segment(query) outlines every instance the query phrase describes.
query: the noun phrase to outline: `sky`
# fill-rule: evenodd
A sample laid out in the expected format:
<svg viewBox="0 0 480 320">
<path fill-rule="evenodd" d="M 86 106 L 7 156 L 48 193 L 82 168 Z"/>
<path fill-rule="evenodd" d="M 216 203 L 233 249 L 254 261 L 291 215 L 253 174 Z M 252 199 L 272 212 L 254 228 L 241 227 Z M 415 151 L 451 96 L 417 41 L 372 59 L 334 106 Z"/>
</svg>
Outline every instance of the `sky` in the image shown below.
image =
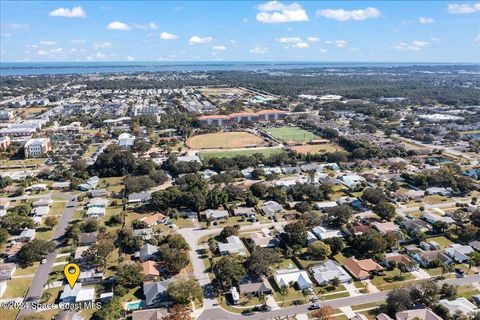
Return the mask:
<svg viewBox="0 0 480 320">
<path fill-rule="evenodd" d="M 480 2 L 470 1 L 282 1 L 259 2 L 253 1 L 64 1 L 2 1 L 0 3 L 0 62 L 125 61 L 326 61 L 365 62 L 413 62 L 480 63 Z"/>
</svg>

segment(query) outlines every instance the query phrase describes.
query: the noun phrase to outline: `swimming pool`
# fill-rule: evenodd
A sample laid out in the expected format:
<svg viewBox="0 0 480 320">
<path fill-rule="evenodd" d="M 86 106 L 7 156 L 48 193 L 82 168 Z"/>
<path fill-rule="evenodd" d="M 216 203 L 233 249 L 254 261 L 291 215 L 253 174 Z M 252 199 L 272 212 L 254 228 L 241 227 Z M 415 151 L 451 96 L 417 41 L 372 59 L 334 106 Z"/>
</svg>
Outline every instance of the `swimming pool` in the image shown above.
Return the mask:
<svg viewBox="0 0 480 320">
<path fill-rule="evenodd" d="M 128 311 L 142 309 L 146 307 L 144 300 L 139 300 L 135 301 L 127 302 L 124 304 L 124 309 Z"/>
</svg>

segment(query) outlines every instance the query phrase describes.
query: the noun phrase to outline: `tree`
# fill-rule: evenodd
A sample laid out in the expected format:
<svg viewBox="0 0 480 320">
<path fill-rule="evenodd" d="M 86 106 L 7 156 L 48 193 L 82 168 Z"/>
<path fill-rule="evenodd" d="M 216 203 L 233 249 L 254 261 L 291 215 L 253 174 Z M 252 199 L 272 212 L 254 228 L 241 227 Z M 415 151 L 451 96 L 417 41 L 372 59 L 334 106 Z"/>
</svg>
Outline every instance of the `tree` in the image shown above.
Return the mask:
<svg viewBox="0 0 480 320">
<path fill-rule="evenodd" d="M 202 288 L 198 282 L 198 281 L 192 278 L 190 279 L 179 279 L 169 283 L 167 291 L 170 296 L 172 300 L 175 304 L 179 304 L 186 305 L 195 302 L 202 303 L 203 299 L 203 293 Z"/>
<path fill-rule="evenodd" d="M 117 283 L 122 286 L 126 288 L 134 288 L 143 284 L 143 271 L 141 265 L 136 263 L 125 263 L 127 264 L 120 265 L 117 271 L 116 278 Z"/>
<path fill-rule="evenodd" d="M 454 266 L 451 264 L 443 264 L 442 262 L 441 267 L 442 276 L 443 275 L 447 273 L 450 273 L 454 271 Z"/>
<path fill-rule="evenodd" d="M 228 226 L 224 227 L 220 234 L 220 237 L 225 240 L 229 237 L 232 236 L 237 236 L 239 232 L 240 227 L 237 225 L 233 225 L 235 226 Z"/>
<path fill-rule="evenodd" d="M 369 230 L 369 231 L 361 235 L 356 237 L 354 241 L 356 242 L 355 248 L 358 253 L 358 255 L 364 257 L 371 258 L 377 254 L 380 254 L 385 252 L 387 248 L 388 244 L 381 234 L 373 230 Z"/>
<path fill-rule="evenodd" d="M 391 290 L 387 295 L 385 308 L 386 313 L 393 317 L 394 317 L 396 313 L 402 311 L 410 309 L 412 305 L 412 301 L 410 296 L 410 292 L 407 289 L 402 288 L 398 289 Z"/>
<path fill-rule="evenodd" d="M 119 230 L 117 239 L 115 243 L 117 247 L 121 248 L 122 251 L 128 253 L 133 253 L 137 251 L 142 247 L 143 243 L 143 241 L 141 237 L 134 234 L 132 229 L 126 228 Z"/>
<path fill-rule="evenodd" d="M 245 258 L 237 254 L 232 255 L 224 256 L 214 265 L 214 268 L 218 277 L 227 288 L 229 288 L 233 285 L 239 283 L 240 279 L 247 273 L 244 266 Z"/>
<path fill-rule="evenodd" d="M 255 275 L 263 275 L 267 277 L 271 275 L 271 267 L 282 260 L 282 255 L 278 249 L 272 249 L 256 246 L 252 250 L 251 254 L 246 260 L 246 266 L 250 274 Z"/>
<path fill-rule="evenodd" d="M 339 253 L 344 249 L 345 245 L 344 241 L 339 237 L 331 237 L 333 238 L 328 238 L 324 240 L 325 243 L 330 246 L 332 256 L 333 255 L 335 255 Z"/>
<path fill-rule="evenodd" d="M 284 227 L 284 231 L 282 234 L 283 239 L 287 245 L 294 248 L 298 248 L 302 247 L 306 244 L 307 240 L 307 231 L 305 226 L 302 221 L 298 221 L 293 223 L 288 224 Z"/>
<path fill-rule="evenodd" d="M 333 313 L 334 311 L 332 307 L 327 305 L 322 307 L 321 308 L 314 311 L 310 314 L 315 320 L 332 320 L 333 318 Z"/>
<path fill-rule="evenodd" d="M 89 247 L 81 256 L 100 269 L 105 270 L 107 266 L 108 256 L 112 253 L 115 248 L 113 241 L 109 239 L 101 239 L 94 244 Z"/>
<path fill-rule="evenodd" d="M 308 253 L 316 258 L 320 260 L 323 260 L 330 256 L 332 252 L 331 251 L 330 246 L 321 241 L 315 241 L 309 245 L 308 249 Z"/>
<path fill-rule="evenodd" d="M 379 189 L 368 188 L 364 190 L 362 195 L 361 198 L 366 201 L 370 203 L 375 205 L 380 203 L 381 202 L 386 201 L 386 197 L 383 191 Z"/>
<path fill-rule="evenodd" d="M 440 293 L 442 295 L 442 299 L 443 298 L 450 300 L 454 299 L 457 295 L 458 291 L 458 286 L 456 285 L 452 285 L 445 283 L 441 286 Z"/>
<path fill-rule="evenodd" d="M 177 304 L 168 309 L 169 315 L 161 318 L 161 320 L 189 320 L 194 319 L 190 316 L 190 312 L 185 306 Z"/>
<path fill-rule="evenodd" d="M 0 245 L 3 245 L 8 240 L 10 236 L 7 230 L 8 229 L 2 228 L 0 228 Z"/>
<path fill-rule="evenodd" d="M 340 228 L 349 221 L 352 215 L 352 211 L 349 205 L 341 205 L 331 208 L 327 211 L 329 220 L 331 225 L 336 228 Z"/>
<path fill-rule="evenodd" d="M 176 274 L 180 272 L 184 268 L 188 265 L 189 261 L 188 255 L 185 251 L 172 248 L 166 243 L 160 246 L 158 251 L 159 257 L 159 261 L 162 262 L 166 270 L 172 274 Z"/>
<path fill-rule="evenodd" d="M 30 218 L 25 216 L 19 215 L 15 213 L 10 213 L 1 218 L 0 225 L 3 228 L 9 231 L 10 234 L 16 235 L 20 233 L 25 229 L 28 228 L 32 228 L 35 226 L 35 222 Z"/>
<path fill-rule="evenodd" d="M 440 294 L 440 290 L 436 283 L 432 279 L 428 279 L 422 281 L 410 290 L 410 296 L 414 304 L 424 304 L 428 306 L 432 306 L 438 302 Z"/>
<path fill-rule="evenodd" d="M 374 205 L 373 211 L 381 218 L 385 220 L 390 221 L 396 216 L 395 207 L 391 204 L 385 201 L 382 201 L 375 206 Z"/>
<path fill-rule="evenodd" d="M 41 261 L 48 254 L 55 250 L 55 244 L 51 241 L 42 240 L 38 239 L 35 239 L 21 247 L 19 251 L 16 256 L 18 261 L 20 265 L 25 266 L 30 266 L 36 261 Z"/>
<path fill-rule="evenodd" d="M 149 227 L 149 225 L 144 221 L 138 220 L 134 220 L 133 219 L 132 224 L 133 229 L 144 229 Z"/>
<path fill-rule="evenodd" d="M 116 320 L 121 319 L 121 315 L 122 311 L 123 310 L 122 305 L 118 297 L 114 297 L 108 302 L 102 306 L 102 308 L 96 310 L 93 315 L 92 318 L 94 320 Z"/>
<path fill-rule="evenodd" d="M 165 239 L 165 243 L 167 243 L 169 247 L 174 249 L 181 250 L 189 250 L 190 247 L 183 236 L 179 234 L 169 234 Z"/>
<path fill-rule="evenodd" d="M 49 227 L 51 230 L 58 222 L 58 217 L 54 216 L 47 216 L 44 221 L 45 225 Z"/>
</svg>

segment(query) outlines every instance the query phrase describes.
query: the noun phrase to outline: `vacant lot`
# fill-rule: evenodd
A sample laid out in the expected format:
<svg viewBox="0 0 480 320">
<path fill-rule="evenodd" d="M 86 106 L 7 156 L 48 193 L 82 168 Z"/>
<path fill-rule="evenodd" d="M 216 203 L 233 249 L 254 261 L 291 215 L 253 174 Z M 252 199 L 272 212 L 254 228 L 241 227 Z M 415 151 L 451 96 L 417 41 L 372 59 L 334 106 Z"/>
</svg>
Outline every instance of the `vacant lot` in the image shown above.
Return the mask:
<svg viewBox="0 0 480 320">
<path fill-rule="evenodd" d="M 212 133 L 194 136 L 190 138 L 186 141 L 187 146 L 193 149 L 206 149 L 223 148 L 227 149 L 232 148 L 240 148 L 245 147 L 251 145 L 261 145 L 265 143 L 263 139 L 253 134 L 246 132 L 220 132 L 216 133 Z"/>
<path fill-rule="evenodd" d="M 266 157 L 270 156 L 270 155 L 279 153 L 284 152 L 283 149 L 277 148 L 253 148 L 251 149 L 238 150 L 224 151 L 200 152 L 200 158 L 205 161 L 211 158 L 231 158 L 237 156 L 249 156 L 258 153 L 262 154 Z"/>
<path fill-rule="evenodd" d="M 313 140 L 318 138 L 314 133 L 298 127 L 280 127 L 276 128 L 271 128 L 264 130 L 275 138 L 282 141 L 289 142 L 305 142 Z"/>
<path fill-rule="evenodd" d="M 294 146 L 289 149 L 291 149 L 299 153 L 305 154 L 309 153 L 313 154 L 323 152 L 334 152 L 340 150 L 341 150 L 341 148 L 337 146 L 330 144 L 321 144 L 317 145 L 308 145 Z"/>
</svg>

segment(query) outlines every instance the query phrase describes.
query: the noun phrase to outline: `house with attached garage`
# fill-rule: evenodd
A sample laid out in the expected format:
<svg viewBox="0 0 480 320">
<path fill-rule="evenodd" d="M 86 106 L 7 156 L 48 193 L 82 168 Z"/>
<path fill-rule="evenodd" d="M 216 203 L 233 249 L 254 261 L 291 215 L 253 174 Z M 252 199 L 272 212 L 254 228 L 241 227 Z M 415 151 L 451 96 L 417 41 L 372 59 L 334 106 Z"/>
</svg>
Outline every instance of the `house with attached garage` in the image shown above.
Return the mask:
<svg viewBox="0 0 480 320">
<path fill-rule="evenodd" d="M 330 238 L 339 237 L 343 237 L 342 232 L 339 230 L 335 230 L 327 229 L 323 227 L 319 226 L 312 228 L 312 233 L 320 240 L 324 240 Z"/>
<path fill-rule="evenodd" d="M 344 263 L 344 266 L 349 273 L 357 280 L 365 280 L 370 278 L 373 273 L 380 272 L 384 270 L 384 268 L 371 259 L 358 260 L 353 257 L 349 257 Z"/>
<path fill-rule="evenodd" d="M 471 246 L 467 245 L 453 244 L 452 245 L 451 247 L 445 249 L 445 253 L 457 263 L 467 263 L 470 259 L 469 254 L 475 251 L 474 250 Z"/>
<path fill-rule="evenodd" d="M 145 303 L 148 308 L 152 307 L 167 306 L 172 303 L 167 292 L 168 286 L 171 280 L 166 280 L 162 281 L 150 283 L 145 282 L 143 285 L 143 291 L 145 298 Z"/>
<path fill-rule="evenodd" d="M 352 281 L 351 276 L 336 262 L 332 260 L 328 260 L 321 264 L 310 267 L 309 270 L 318 284 L 322 286 L 329 284 L 332 280 L 337 279 L 342 283 L 348 283 Z"/>
<path fill-rule="evenodd" d="M 238 236 L 231 236 L 226 238 L 227 242 L 228 243 L 218 243 L 218 249 L 219 253 L 223 255 L 228 254 L 244 254 L 244 247 L 242 242 Z"/>
<path fill-rule="evenodd" d="M 306 271 L 304 271 L 294 268 L 296 269 L 287 269 L 277 270 L 274 276 L 274 280 L 279 288 L 290 285 L 290 283 L 294 283 L 300 290 L 306 289 L 311 287 L 313 283 L 310 279 Z"/>
</svg>

